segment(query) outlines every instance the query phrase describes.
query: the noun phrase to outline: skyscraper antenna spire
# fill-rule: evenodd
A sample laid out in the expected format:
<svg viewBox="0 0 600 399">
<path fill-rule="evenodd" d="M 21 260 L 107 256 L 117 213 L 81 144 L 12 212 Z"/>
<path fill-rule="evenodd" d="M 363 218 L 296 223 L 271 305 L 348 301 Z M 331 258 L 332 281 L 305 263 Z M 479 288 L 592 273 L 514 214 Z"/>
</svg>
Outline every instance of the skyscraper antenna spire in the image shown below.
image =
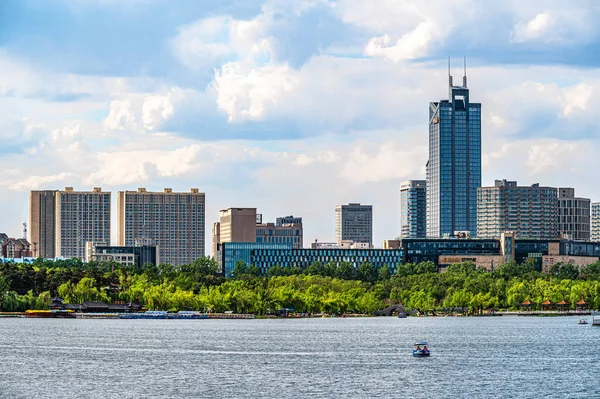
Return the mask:
<svg viewBox="0 0 600 399">
<path fill-rule="evenodd" d="M 452 87 L 453 85 L 453 79 L 451 73 L 451 64 L 450 57 L 448 57 L 448 68 L 449 86 Z"/>
<path fill-rule="evenodd" d="M 464 58 L 464 70 L 463 83 L 463 87 L 467 88 L 467 78 L 466 61 L 466 55 Z"/>
</svg>

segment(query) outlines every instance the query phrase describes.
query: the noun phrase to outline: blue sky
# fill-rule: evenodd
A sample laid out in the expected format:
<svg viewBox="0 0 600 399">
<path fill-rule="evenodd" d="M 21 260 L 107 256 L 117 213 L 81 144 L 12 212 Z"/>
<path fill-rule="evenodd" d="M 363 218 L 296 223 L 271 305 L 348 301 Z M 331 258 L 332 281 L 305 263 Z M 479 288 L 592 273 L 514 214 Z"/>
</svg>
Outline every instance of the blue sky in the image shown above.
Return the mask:
<svg viewBox="0 0 600 399">
<path fill-rule="evenodd" d="M 594 174 L 598 166 L 598 110 L 591 101 L 600 94 L 600 6 L 594 1 L 505 1 L 473 0 L 416 2 L 396 0 L 222 0 L 218 1 L 100 0 L 6 0 L 0 3 L 0 134 L 4 140 L 0 148 L 5 167 L 0 182 L 0 203 L 5 211 L 3 231 L 18 236 L 26 218 L 29 189 L 59 189 L 70 185 L 82 190 L 98 186 L 114 192 L 143 186 L 151 190 L 199 188 L 207 193 L 207 244 L 210 248 L 210 226 L 218 217 L 218 209 L 233 206 L 257 207 L 268 221 L 289 213 L 305 217 L 305 242 L 334 240 L 334 205 L 351 202 L 374 204 L 375 244 L 398 235 L 398 183 L 410 178 L 423 178 L 427 152 L 427 103 L 447 96 L 447 57 L 452 55 L 455 80 L 462 79 L 462 56 L 467 56 L 471 100 L 483 103 L 483 184 L 501 178 L 576 188 L 578 194 L 600 200 Z"/>
</svg>

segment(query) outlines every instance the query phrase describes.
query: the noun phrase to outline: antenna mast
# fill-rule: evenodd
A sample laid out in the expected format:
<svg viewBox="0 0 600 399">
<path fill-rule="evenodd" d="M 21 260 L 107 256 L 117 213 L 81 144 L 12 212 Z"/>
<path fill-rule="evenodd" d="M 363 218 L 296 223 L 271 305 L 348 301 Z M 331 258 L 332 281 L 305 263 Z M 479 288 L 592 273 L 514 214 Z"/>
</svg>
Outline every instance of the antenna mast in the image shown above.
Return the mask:
<svg viewBox="0 0 600 399">
<path fill-rule="evenodd" d="M 452 87 L 453 85 L 453 78 L 451 74 L 451 61 L 449 56 L 448 59 L 448 68 L 449 86 Z"/>
<path fill-rule="evenodd" d="M 463 87 L 466 88 L 467 86 L 467 80 L 466 63 L 466 55 L 464 58 L 464 70 L 463 83 Z"/>
</svg>

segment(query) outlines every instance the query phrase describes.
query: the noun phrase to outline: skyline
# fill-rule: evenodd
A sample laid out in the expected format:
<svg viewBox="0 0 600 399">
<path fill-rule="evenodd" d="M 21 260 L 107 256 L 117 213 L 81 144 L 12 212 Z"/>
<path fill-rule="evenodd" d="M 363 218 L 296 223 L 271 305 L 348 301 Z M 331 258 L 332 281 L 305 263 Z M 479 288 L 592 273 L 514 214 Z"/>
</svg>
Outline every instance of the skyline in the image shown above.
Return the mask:
<svg viewBox="0 0 600 399">
<path fill-rule="evenodd" d="M 137 189 L 186 191 L 193 186 L 206 194 L 206 239 L 222 207 L 257 207 L 267 221 L 289 214 L 303 217 L 305 242 L 335 240 L 335 205 L 353 202 L 373 205 L 374 245 L 399 234 L 399 182 L 424 178 L 427 155 L 427 104 L 447 96 L 447 57 L 467 56 L 470 96 L 482 105 L 482 186 L 491 186 L 495 179 L 517 180 L 524 185 L 535 183 L 557 187 L 574 187 L 579 196 L 600 200 L 600 189 L 593 184 L 593 170 L 600 166 L 594 154 L 599 148 L 591 100 L 600 90 L 599 55 L 593 50 L 600 42 L 599 6 L 585 0 L 565 5 L 551 0 L 534 4 L 478 2 L 411 4 L 401 2 L 329 1 L 281 2 L 224 1 L 202 7 L 182 2 L 175 7 L 166 2 L 138 0 L 123 4 L 110 0 L 64 2 L 8 2 L 4 5 L 0 47 L 0 133 L 4 139 L 0 150 L 7 166 L 0 182 L 0 204 L 5 212 L 3 229 L 10 236 L 21 237 L 22 223 L 28 220 L 28 196 L 31 189 L 101 189 L 112 192 Z M 463 62 L 454 62 L 453 75 L 461 76 Z M 375 17 L 364 21 L 365 10 Z M 113 30 L 101 31 L 109 22 Z"/>
</svg>

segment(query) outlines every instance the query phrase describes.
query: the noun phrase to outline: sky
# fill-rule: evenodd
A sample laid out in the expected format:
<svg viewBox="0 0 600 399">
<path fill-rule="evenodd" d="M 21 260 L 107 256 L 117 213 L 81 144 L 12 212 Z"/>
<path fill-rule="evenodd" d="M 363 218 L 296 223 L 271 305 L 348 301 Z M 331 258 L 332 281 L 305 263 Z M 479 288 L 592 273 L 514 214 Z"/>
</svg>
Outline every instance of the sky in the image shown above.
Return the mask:
<svg viewBox="0 0 600 399">
<path fill-rule="evenodd" d="M 0 2 L 0 154 L 4 166 L 0 181 L 1 231 L 20 237 L 27 218 L 30 189 L 62 189 L 69 185 L 80 191 L 99 187 L 112 193 L 116 210 L 116 191 L 137 189 L 187 191 L 193 187 L 206 193 L 206 249 L 210 253 L 211 225 L 219 219 L 219 208 L 255 206 L 267 222 L 284 215 L 303 216 L 305 246 L 315 240 L 334 241 L 336 204 L 355 202 L 373 205 L 375 246 L 399 234 L 399 182 L 424 178 L 428 151 L 428 102 L 447 98 L 447 57 L 452 57 L 455 83 L 462 80 L 462 58 L 467 57 L 470 100 L 482 103 L 482 151 L 483 185 L 493 185 L 494 179 L 516 180 L 520 183 L 576 188 L 576 195 L 600 201 L 597 173 L 600 167 L 599 109 L 591 101 L 600 95 L 600 3 L 592 0 L 552 1 L 493 0 L 415 1 L 393 0 L 4 0 Z"/>
</svg>

